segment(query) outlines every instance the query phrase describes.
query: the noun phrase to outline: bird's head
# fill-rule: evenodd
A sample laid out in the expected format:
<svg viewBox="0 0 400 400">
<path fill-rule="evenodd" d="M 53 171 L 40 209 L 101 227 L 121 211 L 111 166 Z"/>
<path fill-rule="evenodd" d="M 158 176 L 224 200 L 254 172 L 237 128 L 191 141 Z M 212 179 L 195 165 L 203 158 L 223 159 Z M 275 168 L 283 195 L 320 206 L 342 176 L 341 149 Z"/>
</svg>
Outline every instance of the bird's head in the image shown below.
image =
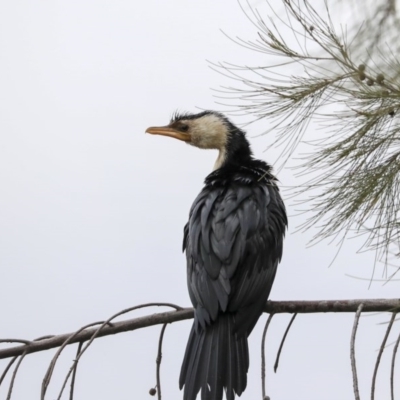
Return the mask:
<svg viewBox="0 0 400 400">
<path fill-rule="evenodd" d="M 206 111 L 196 114 L 175 114 L 168 125 L 159 127 L 151 127 L 146 130 L 147 133 L 167 136 L 175 138 L 202 149 L 216 149 L 220 151 L 214 169 L 219 168 L 227 162 L 240 162 L 243 156 L 250 157 L 251 155 L 249 144 L 245 136 L 244 132 L 231 123 L 225 116 L 220 113 L 212 111 Z"/>
</svg>

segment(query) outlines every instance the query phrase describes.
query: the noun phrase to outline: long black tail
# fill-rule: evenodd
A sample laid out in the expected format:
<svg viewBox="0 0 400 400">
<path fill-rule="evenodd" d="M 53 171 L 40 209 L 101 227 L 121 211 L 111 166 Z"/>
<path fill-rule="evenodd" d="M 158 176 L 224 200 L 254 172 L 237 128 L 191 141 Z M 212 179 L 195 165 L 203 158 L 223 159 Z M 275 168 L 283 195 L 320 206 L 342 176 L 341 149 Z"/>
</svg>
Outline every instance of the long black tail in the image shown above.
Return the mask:
<svg viewBox="0 0 400 400">
<path fill-rule="evenodd" d="M 205 330 L 200 327 L 196 328 L 194 323 L 190 334 L 181 370 L 179 384 L 181 389 L 185 386 L 183 400 L 195 400 L 201 388 L 201 400 L 221 400 L 223 395 L 223 388 L 226 388 L 226 400 L 234 400 L 236 394 L 240 396 L 246 388 L 249 363 L 247 336 L 238 337 L 233 331 L 233 316 L 229 314 L 221 314 L 212 325 L 207 326 Z"/>
</svg>

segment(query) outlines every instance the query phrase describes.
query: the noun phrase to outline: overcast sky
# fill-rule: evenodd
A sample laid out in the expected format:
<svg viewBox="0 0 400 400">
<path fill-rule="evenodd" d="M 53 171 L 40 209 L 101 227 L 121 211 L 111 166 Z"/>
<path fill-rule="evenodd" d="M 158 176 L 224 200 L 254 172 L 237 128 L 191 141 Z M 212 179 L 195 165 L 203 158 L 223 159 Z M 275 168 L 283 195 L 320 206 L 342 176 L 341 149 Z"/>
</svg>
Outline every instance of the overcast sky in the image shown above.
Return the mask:
<svg viewBox="0 0 400 400">
<path fill-rule="evenodd" d="M 44 335 L 71 332 L 88 323 L 105 319 L 122 309 L 142 303 L 158 301 L 188 306 L 185 259 L 181 252 L 182 232 L 192 202 L 201 188 L 204 177 L 211 171 L 216 155 L 214 151 L 202 151 L 166 137 L 145 135 L 147 126 L 167 124 L 174 110 L 225 109 L 215 103 L 213 88 L 233 83 L 210 69 L 206 60 L 258 65 L 271 62 L 266 56 L 248 51 L 231 42 L 220 31 L 249 40 L 256 36 L 256 30 L 246 19 L 237 3 L 230 0 L 189 2 L 184 0 L 110 1 L 97 0 L 61 1 L 16 0 L 0 2 L 0 337 L 32 339 Z M 273 375 L 272 367 L 281 337 L 291 316 L 279 315 L 274 318 L 268 338 L 267 351 L 267 391 L 272 400 L 344 400 L 353 398 L 349 353 L 349 343 L 354 315 L 331 315 L 298 315 L 285 344 L 278 373 Z M 376 283 L 368 290 L 368 281 L 351 279 L 346 274 L 370 278 L 373 266 L 373 253 L 355 254 L 361 241 L 354 240 L 346 245 L 333 265 L 328 268 L 338 247 L 325 243 L 307 249 L 313 231 L 306 234 L 293 233 L 304 217 L 294 217 L 295 210 L 287 200 L 291 226 L 285 242 L 284 255 L 271 296 L 273 300 L 398 297 L 398 283 Z M 155 360 L 160 326 L 97 340 L 79 364 L 75 399 L 146 399 L 150 388 L 155 385 Z M 168 325 L 165 336 L 162 369 L 163 399 L 179 399 L 178 376 L 191 321 Z M 388 315 L 361 318 L 357 342 L 358 367 L 362 398 L 367 398 L 376 355 L 386 327 L 377 323 L 390 319 Z M 41 382 L 54 350 L 26 357 L 16 379 L 13 400 L 39 399 Z M 240 398 L 247 400 L 261 398 L 260 365 L 260 337 L 267 315 L 263 315 L 250 339 L 251 359 L 247 391 Z M 266 137 L 257 137 L 263 130 L 263 123 L 248 126 L 248 132 L 255 154 L 268 161 L 277 157 L 277 150 L 268 146 Z M 76 350 L 72 345 L 60 360 L 46 398 L 55 399 Z M 384 354 L 378 381 L 378 399 L 388 399 L 390 351 Z M 283 170 L 278 176 L 284 186 L 297 184 L 290 170 Z M 7 384 L 0 387 L 0 398 L 6 398 Z M 155 309 L 128 315 L 132 317 L 159 311 Z M 245 121 L 237 117 L 232 121 L 239 124 Z M 7 362 L 0 360 L 0 372 Z M 395 390 L 400 394 L 399 379 Z"/>
</svg>

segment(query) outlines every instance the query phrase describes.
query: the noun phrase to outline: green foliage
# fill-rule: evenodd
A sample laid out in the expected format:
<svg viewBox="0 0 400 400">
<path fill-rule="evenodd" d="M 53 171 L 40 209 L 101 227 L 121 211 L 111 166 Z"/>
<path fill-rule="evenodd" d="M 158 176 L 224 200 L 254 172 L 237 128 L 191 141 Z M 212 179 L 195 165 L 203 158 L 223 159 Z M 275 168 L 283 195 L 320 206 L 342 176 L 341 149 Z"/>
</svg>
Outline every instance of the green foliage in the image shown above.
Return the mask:
<svg viewBox="0 0 400 400">
<path fill-rule="evenodd" d="M 388 46 L 382 46 L 382 29 L 390 14 L 378 19 L 375 31 L 372 19 L 365 22 L 364 27 L 357 30 L 349 41 L 347 31 L 341 26 L 338 34 L 326 2 L 323 9 L 317 9 L 307 0 L 295 1 L 281 0 L 286 12 L 276 13 L 277 4 L 270 5 L 271 15 L 268 21 L 252 7 L 246 15 L 258 29 L 258 39 L 254 41 L 237 41 L 240 45 L 269 56 L 264 67 L 241 67 L 228 64 L 214 65 L 217 69 L 245 85 L 226 91 L 240 104 L 235 104 L 238 110 L 252 114 L 256 120 L 265 118 L 272 122 L 273 130 L 276 134 L 276 145 L 285 145 L 281 160 L 283 164 L 291 157 L 300 143 L 308 143 L 312 150 L 302 162 L 299 175 L 309 177 L 308 181 L 295 190 L 296 194 L 306 193 L 310 196 L 305 202 L 308 210 L 312 210 L 309 218 L 303 227 L 319 226 L 320 230 L 314 240 L 353 234 L 367 234 L 365 246 L 378 250 L 380 258 L 385 260 L 390 248 L 395 245 L 398 254 L 400 197 L 400 128 L 399 124 L 400 96 L 400 65 L 397 59 L 397 49 L 394 53 Z M 308 140 L 307 131 L 310 121 L 321 126 L 319 137 Z M 369 47 L 363 47 L 361 43 L 367 43 Z"/>
</svg>

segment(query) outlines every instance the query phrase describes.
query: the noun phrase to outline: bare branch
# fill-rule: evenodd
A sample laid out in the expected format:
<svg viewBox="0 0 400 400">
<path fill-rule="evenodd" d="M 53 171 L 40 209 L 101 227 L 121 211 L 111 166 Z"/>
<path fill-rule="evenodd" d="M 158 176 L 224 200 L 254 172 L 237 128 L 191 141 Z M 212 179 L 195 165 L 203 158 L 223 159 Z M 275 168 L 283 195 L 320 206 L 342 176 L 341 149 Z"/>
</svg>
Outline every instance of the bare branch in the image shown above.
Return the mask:
<svg viewBox="0 0 400 400">
<path fill-rule="evenodd" d="M 364 305 L 363 312 L 381 312 L 388 311 L 392 312 L 400 308 L 400 299 L 355 299 L 353 300 L 340 300 L 294 301 L 269 301 L 264 311 L 268 313 L 311 313 L 344 312 L 356 312 L 361 303 Z"/>
<path fill-rule="evenodd" d="M 70 389 L 70 395 L 69 400 L 73 400 L 74 395 L 74 391 L 76 375 L 78 364 L 76 364 L 72 375 Z M 77 355 L 80 353 L 83 343 L 84 342 L 79 342 L 79 344 L 77 350 Z"/>
<path fill-rule="evenodd" d="M 353 386 L 355 398 L 355 400 L 360 400 L 360 398 L 358 386 L 358 382 L 356 366 L 355 351 L 355 341 L 356 333 L 360 316 L 363 309 L 364 304 L 362 302 L 358 307 L 355 317 L 351 336 L 350 353 L 353 378 Z"/>
<path fill-rule="evenodd" d="M 372 380 L 371 395 L 371 400 L 374 400 L 375 396 L 375 387 L 377 374 L 381 358 L 390 332 L 394 321 L 396 316 L 396 315 L 395 311 L 394 313 L 393 311 L 391 319 L 389 323 L 383 340 L 378 354 L 375 366 Z"/>
<path fill-rule="evenodd" d="M 266 390 L 265 383 L 266 385 L 265 372 L 265 340 L 267 331 L 271 321 L 274 315 L 275 314 L 271 313 L 268 318 L 263 331 L 261 346 L 261 365 L 262 385 L 262 399 L 264 400 L 266 397 Z"/>
<path fill-rule="evenodd" d="M 395 363 L 396 355 L 400 341 L 400 333 L 395 344 L 393 351 L 391 366 L 390 386 L 391 388 L 391 400 L 394 400 L 394 375 Z"/>
<path fill-rule="evenodd" d="M 166 323 L 170 323 L 193 318 L 193 308 L 185 308 L 178 311 L 160 313 L 113 323 L 113 327 L 109 326 L 105 327 L 99 332 L 98 337 L 102 337 L 130 331 L 155 325 Z M 21 355 L 26 349 L 28 353 L 31 353 L 51 349 L 61 346 L 64 342 L 74 335 L 74 333 L 68 333 L 66 334 L 58 335 L 48 339 L 38 342 L 33 342 L 29 345 L 25 346 L 19 346 L 0 350 L 0 359 Z M 88 329 L 81 332 L 70 341 L 70 344 L 87 341 L 91 338 L 96 331 L 96 329 Z"/>
<path fill-rule="evenodd" d="M 328 300 L 306 301 L 268 301 L 264 310 L 266 313 L 299 313 L 356 312 L 360 303 L 364 304 L 363 312 L 393 312 L 400 309 L 400 299 L 356 299 L 352 300 Z M 102 330 L 97 333 L 97 337 L 102 337 L 130 331 L 156 325 L 176 322 L 193 318 L 193 308 L 182 308 L 177 311 L 159 313 L 146 316 L 113 323 L 112 326 L 105 326 Z M 65 341 L 69 340 L 69 344 L 87 341 L 91 339 L 98 329 L 87 329 L 76 335 L 72 333 L 58 335 L 39 341 L 31 342 L 29 345 L 13 347 L 0 350 L 0 359 L 22 355 L 26 350 L 27 354 L 50 349 L 62 346 Z M 70 336 L 74 336 L 72 340 Z"/>
<path fill-rule="evenodd" d="M 11 360 L 7 365 L 0 378 L 0 387 L 9 370 L 15 361 L 17 360 L 18 356 L 16 356 L 11 359 Z"/>
<path fill-rule="evenodd" d="M 162 396 L 161 395 L 161 386 L 160 373 L 160 369 L 162 358 L 162 346 L 164 334 L 167 324 L 164 324 L 161 330 L 160 335 L 158 348 L 158 352 L 156 362 L 156 376 L 157 388 L 158 400 L 161 400 Z"/>
<path fill-rule="evenodd" d="M 83 331 L 90 327 L 104 323 L 102 320 L 101 322 L 97 322 L 89 324 L 81 328 L 70 336 L 69 338 L 64 341 L 53 357 L 47 370 L 44 378 L 42 383 L 41 392 L 41 400 L 43 400 L 52 376 L 56 363 L 61 353 L 68 344 L 72 343 L 72 340 Z M 78 348 L 80 350 L 81 348 L 81 344 Z M 80 344 L 83 342 L 79 342 Z M 79 354 L 78 352 L 77 358 Z"/>
<path fill-rule="evenodd" d="M 279 362 L 279 361 L 282 349 L 286 338 L 289 331 L 294 320 L 297 315 L 297 313 L 294 313 L 292 317 L 283 336 L 282 340 L 277 353 L 276 360 L 274 366 L 274 370 L 275 374 L 278 368 Z"/>
<path fill-rule="evenodd" d="M 33 342 L 29 340 L 17 339 L 0 339 L 0 343 L 20 343 L 28 345 L 32 343 Z"/>
<path fill-rule="evenodd" d="M 25 351 L 21 356 L 16 365 L 10 382 L 8 394 L 6 400 L 10 400 L 11 398 L 13 388 L 17 373 L 22 362 L 27 352 Z"/>
<path fill-rule="evenodd" d="M 100 332 L 108 325 L 109 326 L 111 325 L 111 321 L 115 319 L 120 316 L 136 310 L 150 307 L 159 306 L 166 306 L 174 308 L 179 311 L 182 308 L 178 306 L 170 303 L 145 303 L 147 304 L 142 304 L 125 309 L 115 314 L 102 323 L 100 327 L 96 328 L 88 341 L 85 345 L 77 355 L 72 365 L 65 378 L 57 399 L 57 400 L 61 400 L 62 395 L 68 380 L 71 374 L 75 369 L 79 361 L 83 354 L 89 347 L 97 337 L 99 337 Z M 44 395 L 41 399 L 44 400 Z M 76 336 L 75 333 L 72 337 Z"/>
</svg>

